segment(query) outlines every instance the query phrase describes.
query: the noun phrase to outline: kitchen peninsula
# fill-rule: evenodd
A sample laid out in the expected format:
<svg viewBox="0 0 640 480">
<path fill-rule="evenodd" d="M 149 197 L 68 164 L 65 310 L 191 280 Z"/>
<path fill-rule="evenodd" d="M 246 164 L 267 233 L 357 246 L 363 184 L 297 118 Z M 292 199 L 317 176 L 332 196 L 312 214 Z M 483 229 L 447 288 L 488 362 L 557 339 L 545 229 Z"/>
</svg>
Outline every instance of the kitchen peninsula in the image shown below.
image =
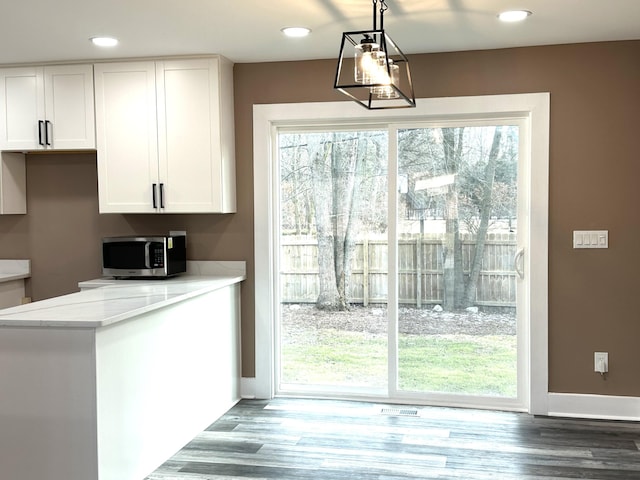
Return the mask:
<svg viewBox="0 0 640 480">
<path fill-rule="evenodd" d="M 240 282 L 245 279 L 244 262 L 227 262 L 242 270 L 228 269 L 224 275 L 190 274 L 167 280 L 131 281 L 92 281 L 83 291 L 0 311 L 0 462 L 3 478 L 15 480 L 141 480 L 239 400 L 240 363 L 239 346 L 239 314 Z"/>
</svg>

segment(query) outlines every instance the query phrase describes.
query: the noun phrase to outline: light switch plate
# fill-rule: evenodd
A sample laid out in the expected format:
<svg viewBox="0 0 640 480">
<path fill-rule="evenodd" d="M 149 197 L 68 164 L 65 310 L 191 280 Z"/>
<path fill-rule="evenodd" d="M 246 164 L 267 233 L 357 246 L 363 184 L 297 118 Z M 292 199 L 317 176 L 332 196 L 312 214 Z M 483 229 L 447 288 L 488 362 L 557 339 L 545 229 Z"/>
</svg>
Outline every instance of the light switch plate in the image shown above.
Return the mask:
<svg viewBox="0 0 640 480">
<path fill-rule="evenodd" d="M 573 232 L 573 249 L 588 248 L 608 248 L 608 230 L 591 230 L 587 231 L 577 230 Z"/>
</svg>

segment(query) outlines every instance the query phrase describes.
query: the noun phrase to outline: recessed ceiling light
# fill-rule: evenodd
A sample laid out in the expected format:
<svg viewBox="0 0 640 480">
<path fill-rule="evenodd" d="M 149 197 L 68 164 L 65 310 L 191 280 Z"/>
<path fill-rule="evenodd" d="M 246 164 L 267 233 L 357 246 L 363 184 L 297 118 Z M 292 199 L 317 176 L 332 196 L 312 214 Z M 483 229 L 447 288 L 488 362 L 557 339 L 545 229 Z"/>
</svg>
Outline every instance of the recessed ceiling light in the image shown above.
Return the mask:
<svg viewBox="0 0 640 480">
<path fill-rule="evenodd" d="M 310 34 L 311 32 L 312 31 L 308 28 L 304 27 L 285 27 L 280 30 L 287 36 L 290 37 L 304 37 Z"/>
<path fill-rule="evenodd" d="M 102 47 L 112 47 L 117 45 L 119 41 L 115 38 L 111 37 L 92 37 L 90 40 L 94 45 Z"/>
<path fill-rule="evenodd" d="M 498 16 L 499 19 L 504 22 L 516 22 L 521 21 L 525 19 L 533 13 L 531 11 L 523 10 L 513 10 L 501 12 Z"/>
</svg>

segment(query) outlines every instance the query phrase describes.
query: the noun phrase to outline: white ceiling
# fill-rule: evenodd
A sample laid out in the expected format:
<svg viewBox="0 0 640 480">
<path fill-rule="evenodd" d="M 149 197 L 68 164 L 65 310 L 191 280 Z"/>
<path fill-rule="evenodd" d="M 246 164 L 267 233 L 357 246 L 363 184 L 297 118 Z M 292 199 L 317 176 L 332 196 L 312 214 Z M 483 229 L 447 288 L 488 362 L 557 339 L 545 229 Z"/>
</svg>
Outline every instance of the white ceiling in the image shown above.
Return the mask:
<svg viewBox="0 0 640 480">
<path fill-rule="evenodd" d="M 342 31 L 370 29 L 372 25 L 372 0 L 94 0 L 3 0 L 0 10 L 0 64 L 188 54 L 219 53 L 237 63 L 328 58 L 337 58 Z M 385 30 L 406 54 L 599 41 L 640 39 L 640 0 L 386 0 L 389 9 L 385 16 Z M 500 11 L 514 8 L 527 9 L 534 13 L 523 24 L 502 24 L 495 16 Z M 94 47 L 87 39 L 97 35 L 111 35 L 119 38 L 120 44 L 113 49 L 105 50 Z M 290 25 L 310 27 L 314 32 L 305 39 L 287 39 L 279 29 Z"/>
</svg>

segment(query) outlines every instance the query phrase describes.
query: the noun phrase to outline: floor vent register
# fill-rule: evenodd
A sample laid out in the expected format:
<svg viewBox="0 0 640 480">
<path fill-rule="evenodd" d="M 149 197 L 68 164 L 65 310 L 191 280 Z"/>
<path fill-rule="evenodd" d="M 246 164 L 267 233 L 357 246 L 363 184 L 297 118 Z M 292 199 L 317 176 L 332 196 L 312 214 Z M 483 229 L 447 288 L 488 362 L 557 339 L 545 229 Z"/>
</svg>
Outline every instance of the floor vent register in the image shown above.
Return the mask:
<svg viewBox="0 0 640 480">
<path fill-rule="evenodd" d="M 380 414 L 385 415 L 408 416 L 418 416 L 418 410 L 414 408 L 388 408 L 386 407 L 381 409 Z"/>
</svg>

